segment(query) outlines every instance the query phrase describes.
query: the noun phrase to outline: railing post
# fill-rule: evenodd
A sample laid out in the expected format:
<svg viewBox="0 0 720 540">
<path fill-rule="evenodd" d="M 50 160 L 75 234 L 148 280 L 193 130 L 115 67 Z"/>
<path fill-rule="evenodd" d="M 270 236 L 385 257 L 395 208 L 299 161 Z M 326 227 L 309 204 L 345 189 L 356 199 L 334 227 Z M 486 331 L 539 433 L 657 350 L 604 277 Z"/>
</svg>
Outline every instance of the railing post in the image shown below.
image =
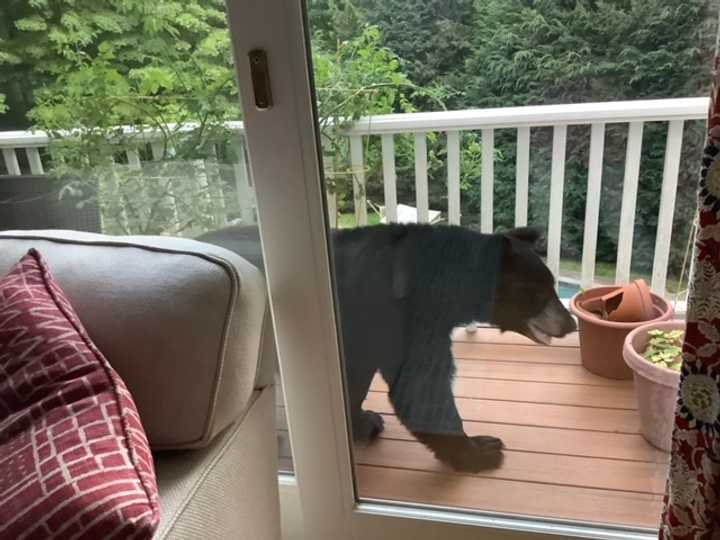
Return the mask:
<svg viewBox="0 0 720 540">
<path fill-rule="evenodd" d="M 526 226 L 528 222 L 528 205 L 529 193 L 528 189 L 529 167 L 530 127 L 519 127 L 517 131 L 516 162 L 516 187 L 515 210 L 515 227 L 522 227 Z"/>
<path fill-rule="evenodd" d="M 628 135 L 620 219 L 615 283 L 628 283 L 630 276 L 636 207 L 643 134 L 643 122 L 630 122 L 628 129 Z"/>
<path fill-rule="evenodd" d="M 555 125 L 553 132 L 553 136 L 550 195 L 548 229 L 547 252 L 547 265 L 557 280 L 559 276 L 561 247 L 562 216 L 565 168 L 567 125 Z"/>
<path fill-rule="evenodd" d="M 245 145 L 243 136 L 238 136 L 238 162 L 233 166 L 234 172 L 236 191 L 241 220 L 244 225 L 256 223 L 254 208 L 254 192 L 250 184 L 250 178 L 245 151 Z"/>
<path fill-rule="evenodd" d="M 353 191 L 354 205 L 356 224 L 358 226 L 367 224 L 366 181 L 365 176 L 362 142 L 362 136 L 358 135 L 351 135 L 350 140 L 351 163 L 353 182 Z"/>
<path fill-rule="evenodd" d="M 131 169 L 135 170 L 139 170 L 142 168 L 141 163 L 139 152 L 137 149 L 128 149 L 126 152 L 126 157 L 128 161 L 128 165 Z"/>
<path fill-rule="evenodd" d="M 333 182 L 332 190 L 328 188 L 328 182 L 334 180 L 335 166 L 335 153 L 332 147 L 330 136 L 321 133 L 322 162 L 325 185 L 325 191 L 329 224 L 331 228 L 337 228 L 337 181 Z"/>
<path fill-rule="evenodd" d="M 28 147 L 25 149 L 29 164 L 31 173 L 34 175 L 44 175 L 44 168 L 40 156 L 39 151 L 37 147 Z"/>
<path fill-rule="evenodd" d="M 397 221 L 397 199 L 394 138 L 392 134 L 388 135 L 382 135 L 382 151 L 383 173 L 383 178 L 385 205 L 385 216 L 388 223 Z"/>
<path fill-rule="evenodd" d="M 674 120 L 669 122 L 663 174 L 663 179 L 660 204 L 651 284 L 651 288 L 654 293 L 665 296 L 666 292 L 666 284 L 676 195 L 682 146 L 684 120 Z"/>
<path fill-rule="evenodd" d="M 21 175 L 21 170 L 18 162 L 16 153 L 14 148 L 3 148 L 2 151 L 7 171 L 9 175 L 13 175 L 17 176 Z"/>
<path fill-rule="evenodd" d="M 423 132 L 419 133 L 415 133 L 414 155 L 415 159 L 415 177 L 416 199 L 418 222 L 423 223 L 427 223 L 429 219 L 428 179 L 427 174 L 427 153 L 426 134 Z"/>
<path fill-rule="evenodd" d="M 449 224 L 460 225 L 460 166 L 459 143 L 459 131 L 447 131 L 447 164 L 448 186 L 448 220 Z"/>
<path fill-rule="evenodd" d="M 481 232 L 488 234 L 492 233 L 494 229 L 493 216 L 494 164 L 494 129 L 482 129 L 482 161 L 481 184 Z"/>
<path fill-rule="evenodd" d="M 593 286 L 595 269 L 597 240 L 599 224 L 599 216 L 604 150 L 605 127 L 603 123 L 592 124 L 591 130 L 590 153 L 588 168 L 588 180 L 582 257 L 581 284 L 582 288 L 589 288 Z"/>
</svg>

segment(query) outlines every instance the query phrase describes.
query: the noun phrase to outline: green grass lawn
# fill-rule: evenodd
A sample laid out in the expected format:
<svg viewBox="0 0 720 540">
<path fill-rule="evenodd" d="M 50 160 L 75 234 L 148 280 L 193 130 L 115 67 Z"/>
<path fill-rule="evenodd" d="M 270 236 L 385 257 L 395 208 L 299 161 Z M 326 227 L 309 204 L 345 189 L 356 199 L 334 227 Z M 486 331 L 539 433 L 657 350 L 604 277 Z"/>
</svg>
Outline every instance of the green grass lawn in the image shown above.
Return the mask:
<svg viewBox="0 0 720 540">
<path fill-rule="evenodd" d="M 338 214 L 338 228 L 351 228 L 356 226 L 356 222 L 354 213 L 347 213 L 343 214 Z M 368 225 L 375 225 L 380 223 L 380 217 L 377 213 L 373 212 L 368 212 Z"/>
<path fill-rule="evenodd" d="M 605 262 L 596 262 L 595 269 L 595 281 L 599 284 L 607 283 L 612 284 L 614 283 L 616 268 L 614 264 Z M 579 279 L 581 275 L 581 262 L 574 260 L 561 260 L 560 265 L 560 274 L 565 277 Z M 668 276 L 666 284 L 666 288 L 669 293 L 678 293 L 679 279 Z M 645 273 L 631 272 L 630 280 L 639 279 L 643 279 L 649 284 L 651 280 L 651 274 Z M 683 279 L 681 290 L 687 289 L 687 275 Z"/>
</svg>

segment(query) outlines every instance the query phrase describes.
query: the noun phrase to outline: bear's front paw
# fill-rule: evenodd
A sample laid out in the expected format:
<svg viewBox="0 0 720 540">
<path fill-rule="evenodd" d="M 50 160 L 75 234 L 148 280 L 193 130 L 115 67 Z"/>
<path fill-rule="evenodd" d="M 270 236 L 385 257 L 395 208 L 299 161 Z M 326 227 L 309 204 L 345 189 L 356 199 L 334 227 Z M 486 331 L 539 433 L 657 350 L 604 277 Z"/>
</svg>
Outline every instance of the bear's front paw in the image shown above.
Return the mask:
<svg viewBox="0 0 720 540">
<path fill-rule="evenodd" d="M 503 463 L 503 455 L 502 450 L 504 446 L 501 440 L 497 438 L 488 436 L 476 436 L 466 438 L 467 444 L 463 445 L 463 448 L 442 457 L 442 460 L 451 466 L 456 472 L 476 473 L 486 470 L 497 468 Z"/>
</svg>

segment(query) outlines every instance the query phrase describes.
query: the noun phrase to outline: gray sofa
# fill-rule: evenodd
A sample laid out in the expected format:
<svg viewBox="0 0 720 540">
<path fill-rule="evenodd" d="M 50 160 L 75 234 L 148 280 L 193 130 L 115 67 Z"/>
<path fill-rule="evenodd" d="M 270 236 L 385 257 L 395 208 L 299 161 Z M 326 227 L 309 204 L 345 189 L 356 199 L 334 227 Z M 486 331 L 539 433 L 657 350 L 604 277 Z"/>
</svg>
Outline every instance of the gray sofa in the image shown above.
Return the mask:
<svg viewBox="0 0 720 540">
<path fill-rule="evenodd" d="M 280 540 L 273 374 L 275 352 L 264 279 L 255 267 L 228 250 L 191 240 L 163 237 L 115 237 L 67 231 L 0 231 L 0 275 L 4 274 L 31 246 L 36 248 L 50 265 L 51 272 L 69 297 L 94 342 L 126 382 L 136 402 L 155 457 L 161 504 L 161 522 L 156 539 Z"/>
</svg>

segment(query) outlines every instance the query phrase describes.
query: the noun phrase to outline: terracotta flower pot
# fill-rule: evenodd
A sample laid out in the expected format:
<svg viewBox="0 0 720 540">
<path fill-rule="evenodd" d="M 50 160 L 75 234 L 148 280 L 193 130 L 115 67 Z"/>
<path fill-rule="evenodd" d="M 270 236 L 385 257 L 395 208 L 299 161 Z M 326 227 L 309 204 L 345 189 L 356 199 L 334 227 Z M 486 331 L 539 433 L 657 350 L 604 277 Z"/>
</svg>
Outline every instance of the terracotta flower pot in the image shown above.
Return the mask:
<svg viewBox="0 0 720 540">
<path fill-rule="evenodd" d="M 639 279 L 625 286 L 618 288 L 599 297 L 590 298 L 582 302 L 581 306 L 588 311 L 601 315 L 603 319 L 618 322 L 632 322 L 647 321 L 654 318 L 654 311 L 651 293 L 644 280 Z"/>
<path fill-rule="evenodd" d="M 680 376 L 679 372 L 655 365 L 642 357 L 649 340 L 648 332 L 652 330 L 672 331 L 685 329 L 685 323 L 680 321 L 663 322 L 646 324 L 632 331 L 626 338 L 623 350 L 624 360 L 633 371 L 634 380 L 641 426 L 641 433 L 648 442 L 659 449 L 669 452 L 671 448 L 674 419 Z"/>
<path fill-rule="evenodd" d="M 570 302 L 570 310 L 578 319 L 578 323 L 582 364 L 587 369 L 593 373 L 610 379 L 631 379 L 633 373 L 623 360 L 623 346 L 626 336 L 634 329 L 651 322 L 661 322 L 671 319 L 673 312 L 672 306 L 659 296 L 654 294 L 650 293 L 653 312 L 650 320 L 630 322 L 620 322 L 603 319 L 596 314 L 583 307 L 587 305 L 593 306 L 593 300 L 618 291 L 620 287 L 596 287 L 577 294 Z"/>
</svg>

